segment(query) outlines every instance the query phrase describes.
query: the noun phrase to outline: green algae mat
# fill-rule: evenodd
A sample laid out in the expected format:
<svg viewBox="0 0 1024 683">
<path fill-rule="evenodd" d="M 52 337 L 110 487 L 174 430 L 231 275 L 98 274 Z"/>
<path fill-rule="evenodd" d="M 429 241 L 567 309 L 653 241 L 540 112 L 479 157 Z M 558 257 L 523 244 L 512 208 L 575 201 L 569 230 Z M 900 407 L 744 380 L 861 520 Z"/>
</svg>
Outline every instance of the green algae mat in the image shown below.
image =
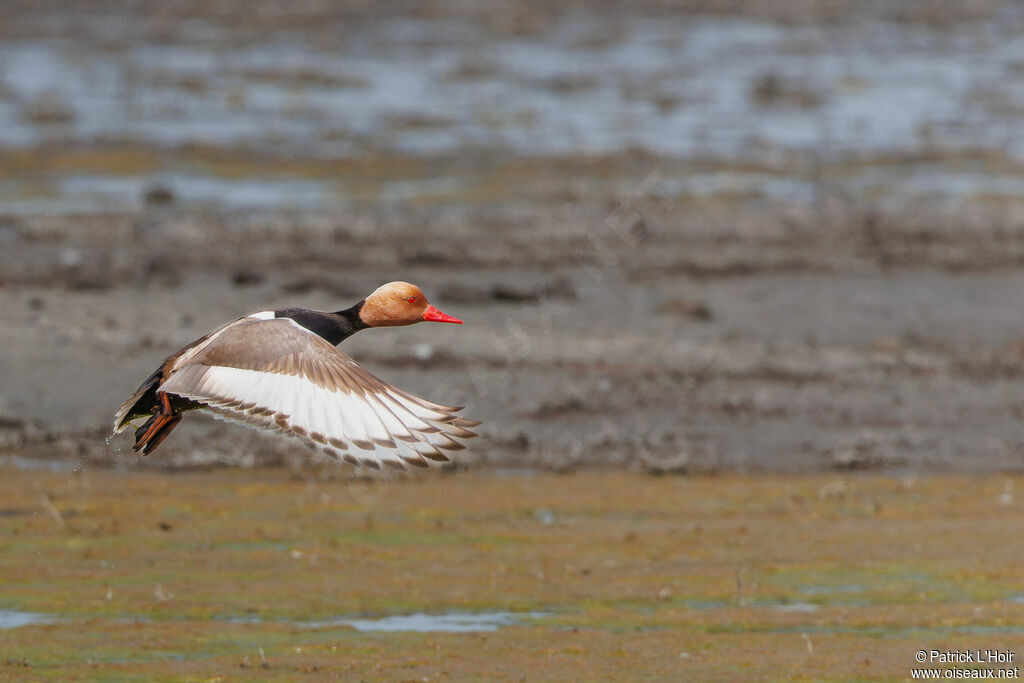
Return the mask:
<svg viewBox="0 0 1024 683">
<path fill-rule="evenodd" d="M 948 677 L 1011 676 L 1024 645 L 1024 477 L 933 476 L 909 478 L 868 475 L 657 477 L 612 471 L 557 474 L 488 471 L 433 474 L 381 481 L 301 480 L 284 470 L 227 470 L 182 474 L 127 471 L 44 472 L 2 468 L 0 488 L 0 680 L 475 680 L 907 680 L 922 666 Z"/>
</svg>

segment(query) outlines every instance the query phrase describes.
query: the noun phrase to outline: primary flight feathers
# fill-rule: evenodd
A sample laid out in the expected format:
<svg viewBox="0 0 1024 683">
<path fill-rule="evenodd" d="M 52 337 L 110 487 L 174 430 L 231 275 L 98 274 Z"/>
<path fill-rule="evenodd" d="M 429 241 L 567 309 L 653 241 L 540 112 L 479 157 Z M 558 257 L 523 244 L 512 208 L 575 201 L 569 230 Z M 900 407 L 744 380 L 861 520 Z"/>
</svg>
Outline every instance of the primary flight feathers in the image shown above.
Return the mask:
<svg viewBox="0 0 1024 683">
<path fill-rule="evenodd" d="M 348 462 L 378 468 L 382 465 L 403 469 L 408 465 L 427 468 L 430 462 L 448 462 L 447 452 L 464 448 L 458 440 L 476 436 L 469 428 L 480 423 L 457 416 L 461 408 L 430 402 L 389 385 L 367 371 L 333 345 L 358 330 L 374 326 L 374 315 L 361 315 L 365 309 L 386 316 L 386 325 L 406 324 L 443 317 L 445 322 L 461 322 L 430 307 L 420 291 L 402 283 L 391 283 L 350 309 L 332 314 L 296 308 L 254 315 L 233 322 L 171 356 L 118 411 L 115 418 L 115 431 L 122 431 L 135 419 L 149 415 L 149 421 L 137 430 L 135 449 L 150 453 L 174 428 L 185 410 L 199 409 L 212 413 L 215 417 L 296 437 Z M 396 302 L 402 303 L 382 312 L 380 307 Z M 397 294 L 393 291 L 396 285 L 404 285 Z"/>
</svg>

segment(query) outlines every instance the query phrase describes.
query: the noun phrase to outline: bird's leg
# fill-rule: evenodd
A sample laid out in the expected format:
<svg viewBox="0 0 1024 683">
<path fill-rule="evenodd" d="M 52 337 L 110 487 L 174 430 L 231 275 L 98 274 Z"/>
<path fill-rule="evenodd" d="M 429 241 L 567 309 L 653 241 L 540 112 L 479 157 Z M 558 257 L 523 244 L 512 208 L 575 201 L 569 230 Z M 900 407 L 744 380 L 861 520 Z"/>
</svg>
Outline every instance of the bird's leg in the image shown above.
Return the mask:
<svg viewBox="0 0 1024 683">
<path fill-rule="evenodd" d="M 180 414 L 174 414 L 165 416 L 157 430 L 148 440 L 143 450 L 143 455 L 147 455 L 158 447 L 177 425 L 181 421 L 183 416 Z"/>
<path fill-rule="evenodd" d="M 167 437 L 181 419 L 182 415 L 173 412 L 168 395 L 163 392 L 156 392 L 160 403 L 159 408 L 160 412 L 156 413 L 152 418 L 136 432 L 136 440 L 133 450 L 137 451 L 142 450 L 144 455 L 148 455 L 153 450 Z"/>
</svg>

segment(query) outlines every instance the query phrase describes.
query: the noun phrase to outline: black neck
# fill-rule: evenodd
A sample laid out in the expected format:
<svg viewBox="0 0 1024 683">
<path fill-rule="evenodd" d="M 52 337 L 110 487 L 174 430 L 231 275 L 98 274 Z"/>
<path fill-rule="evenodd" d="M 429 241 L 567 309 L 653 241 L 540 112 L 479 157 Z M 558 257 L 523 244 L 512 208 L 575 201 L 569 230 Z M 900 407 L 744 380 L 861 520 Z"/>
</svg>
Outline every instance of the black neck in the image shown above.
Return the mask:
<svg viewBox="0 0 1024 683">
<path fill-rule="evenodd" d="M 335 312 L 334 315 L 344 320 L 343 324 L 347 331 L 344 336 L 336 342 L 331 342 L 336 344 L 345 338 L 358 331 L 365 329 L 369 327 L 360 317 L 360 313 L 365 303 L 365 299 L 360 301 L 352 307 Z"/>
<path fill-rule="evenodd" d="M 337 345 L 359 330 L 365 329 L 369 326 L 359 317 L 359 313 L 365 300 L 350 308 L 332 313 L 299 308 L 291 308 L 275 311 L 275 318 L 290 318 L 300 325 L 320 336 L 333 345 Z"/>
</svg>

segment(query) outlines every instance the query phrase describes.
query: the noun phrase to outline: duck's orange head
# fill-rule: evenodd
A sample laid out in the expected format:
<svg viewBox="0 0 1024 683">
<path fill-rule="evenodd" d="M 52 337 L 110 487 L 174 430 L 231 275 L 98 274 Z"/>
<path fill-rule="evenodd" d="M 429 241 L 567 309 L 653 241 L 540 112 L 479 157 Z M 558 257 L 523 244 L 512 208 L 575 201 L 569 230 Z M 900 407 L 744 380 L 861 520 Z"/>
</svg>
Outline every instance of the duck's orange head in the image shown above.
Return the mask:
<svg viewBox="0 0 1024 683">
<path fill-rule="evenodd" d="M 397 326 L 408 325 L 425 321 L 441 322 L 463 324 L 463 321 L 442 312 L 428 302 L 419 287 L 406 282 L 396 281 L 381 286 L 366 298 L 358 316 L 370 327 Z"/>
</svg>

